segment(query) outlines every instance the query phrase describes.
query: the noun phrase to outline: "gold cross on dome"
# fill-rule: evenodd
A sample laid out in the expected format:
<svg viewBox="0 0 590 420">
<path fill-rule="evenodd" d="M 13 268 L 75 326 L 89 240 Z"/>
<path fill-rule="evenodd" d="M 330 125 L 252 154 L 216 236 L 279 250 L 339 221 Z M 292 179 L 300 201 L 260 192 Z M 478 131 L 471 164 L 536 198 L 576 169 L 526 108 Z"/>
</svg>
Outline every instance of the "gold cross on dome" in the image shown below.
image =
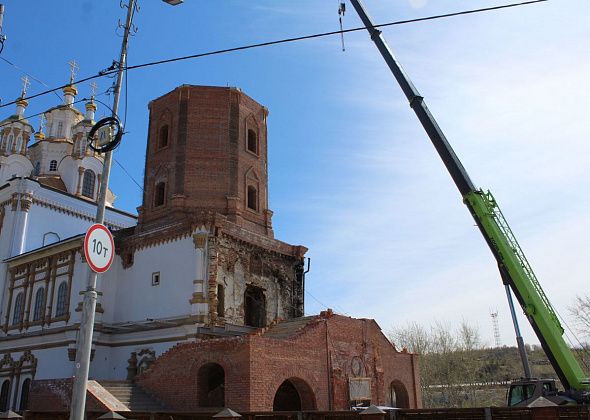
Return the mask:
<svg viewBox="0 0 590 420">
<path fill-rule="evenodd" d="M 98 86 L 94 81 L 90 84 L 91 92 L 91 97 L 93 100 L 96 95 L 97 90 L 98 88 Z"/>
<path fill-rule="evenodd" d="M 22 83 L 22 89 L 21 96 L 23 99 L 26 95 L 27 90 L 31 83 L 30 82 L 28 76 L 25 75 L 24 77 L 21 77 Z"/>
<path fill-rule="evenodd" d="M 72 60 L 68 62 L 68 63 L 70 67 L 70 74 L 71 72 L 70 79 L 70 84 L 72 84 L 73 83 L 78 70 L 80 68 L 75 60 Z"/>
<path fill-rule="evenodd" d="M 45 124 L 45 114 L 41 114 L 40 119 L 39 130 L 37 131 L 42 132 Z"/>
</svg>

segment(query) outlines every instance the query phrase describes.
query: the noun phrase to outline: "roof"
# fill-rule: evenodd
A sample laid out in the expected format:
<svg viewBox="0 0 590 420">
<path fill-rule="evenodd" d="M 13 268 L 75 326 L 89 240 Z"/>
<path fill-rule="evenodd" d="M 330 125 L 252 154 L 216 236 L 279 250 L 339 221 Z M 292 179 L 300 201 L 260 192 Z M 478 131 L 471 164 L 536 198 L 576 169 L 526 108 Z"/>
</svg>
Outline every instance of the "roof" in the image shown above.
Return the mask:
<svg viewBox="0 0 590 420">
<path fill-rule="evenodd" d="M 314 316 L 300 317 L 287 320 L 281 322 L 271 326 L 264 332 L 263 337 L 269 338 L 282 339 L 289 338 L 295 335 L 304 329 L 308 325 L 312 322 L 320 318 L 319 314 Z"/>
<path fill-rule="evenodd" d="M 67 192 L 67 189 L 62 179 L 58 176 L 38 176 L 37 181 L 41 184 L 45 186 L 48 186 L 61 191 L 66 192 Z"/>
<path fill-rule="evenodd" d="M 27 256 L 37 253 L 43 250 L 49 249 L 53 247 L 63 246 L 65 244 L 72 242 L 78 241 L 84 238 L 85 234 L 86 233 L 82 233 L 50 244 L 28 251 L 24 253 L 13 256 L 6 259 L 2 262 L 9 262 L 26 257 Z"/>
</svg>

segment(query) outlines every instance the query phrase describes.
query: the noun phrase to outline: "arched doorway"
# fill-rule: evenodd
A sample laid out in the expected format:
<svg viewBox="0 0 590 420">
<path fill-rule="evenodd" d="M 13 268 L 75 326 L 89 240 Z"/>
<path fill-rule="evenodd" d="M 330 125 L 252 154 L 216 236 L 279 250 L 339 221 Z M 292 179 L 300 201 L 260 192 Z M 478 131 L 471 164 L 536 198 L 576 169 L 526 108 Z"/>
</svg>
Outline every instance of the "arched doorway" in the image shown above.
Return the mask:
<svg viewBox="0 0 590 420">
<path fill-rule="evenodd" d="M 248 326 L 259 327 L 264 327 L 266 324 L 266 300 L 263 289 L 251 285 L 247 285 L 244 297 L 244 324 Z"/>
<path fill-rule="evenodd" d="M 213 363 L 207 363 L 198 370 L 197 381 L 198 404 L 202 407 L 225 407 L 225 373 L 223 369 L 219 364 Z"/>
<path fill-rule="evenodd" d="M 409 402 L 409 398 L 407 390 L 403 383 L 397 380 L 391 382 L 389 389 L 388 403 L 391 407 L 404 408 L 410 408 Z"/>
<path fill-rule="evenodd" d="M 284 381 L 277 389 L 273 402 L 273 411 L 303 411 L 316 410 L 316 406 L 315 397 L 311 388 L 305 381 L 299 378 L 291 378 Z"/>
</svg>

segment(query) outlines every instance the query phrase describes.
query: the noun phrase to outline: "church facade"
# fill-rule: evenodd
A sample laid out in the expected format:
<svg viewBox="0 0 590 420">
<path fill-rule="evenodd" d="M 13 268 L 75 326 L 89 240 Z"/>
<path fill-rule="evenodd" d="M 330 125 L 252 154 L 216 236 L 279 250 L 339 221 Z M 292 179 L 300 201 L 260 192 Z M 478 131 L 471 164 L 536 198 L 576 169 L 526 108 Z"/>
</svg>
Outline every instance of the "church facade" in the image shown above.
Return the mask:
<svg viewBox="0 0 590 420">
<path fill-rule="evenodd" d="M 227 352 L 232 347 L 231 340 L 252 340 L 270 327 L 300 319 L 304 313 L 304 259 L 307 248 L 274 239 L 268 196 L 266 109 L 237 88 L 183 85 L 149 103 L 149 122 L 143 198 L 137 217 L 113 208 L 115 197 L 109 190 L 106 223 L 115 235 L 116 257 L 109 271 L 99 277 L 97 311 L 89 377 L 99 381 L 134 381 L 161 401 L 166 399 L 149 378 L 157 368 L 166 372 L 164 357 L 174 348 L 202 342 L 228 343 Z M 18 100 L 16 114 L 0 123 L 0 255 L 2 262 L 0 269 L 0 409 L 43 408 L 43 400 L 29 394 L 47 395 L 53 381 L 71 378 L 76 351 L 76 340 L 88 270 L 82 250 L 83 234 L 93 221 L 103 159 L 87 147 L 86 136 L 93 124 L 96 106 L 92 100 L 87 103 L 85 115 L 75 108 L 76 87 L 72 84 L 64 89 L 64 104 L 47 111 L 45 133 L 42 127 L 36 132 L 24 117 L 25 99 Z M 411 407 L 419 404 L 415 356 L 386 346 L 379 353 L 397 354 L 401 381 Z M 372 399 L 383 403 L 392 379 Z M 308 385 L 320 394 L 325 383 Z M 191 348 L 204 360 L 205 350 Z M 219 375 L 218 367 L 203 375 Z M 287 352 L 291 345 L 286 341 L 282 345 Z M 216 399 L 223 406 L 228 401 Z M 184 408 L 199 406 L 189 403 Z"/>
</svg>

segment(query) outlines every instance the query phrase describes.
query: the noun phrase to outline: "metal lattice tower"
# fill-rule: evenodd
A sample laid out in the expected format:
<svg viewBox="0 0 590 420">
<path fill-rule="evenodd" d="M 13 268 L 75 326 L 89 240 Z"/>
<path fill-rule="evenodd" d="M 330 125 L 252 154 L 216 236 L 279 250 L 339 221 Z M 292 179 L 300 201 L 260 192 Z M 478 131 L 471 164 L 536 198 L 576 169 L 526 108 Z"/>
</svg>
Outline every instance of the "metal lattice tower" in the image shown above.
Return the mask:
<svg viewBox="0 0 590 420">
<path fill-rule="evenodd" d="M 497 347 L 501 347 L 501 342 L 499 329 L 498 318 L 498 314 L 497 309 L 495 312 L 491 312 L 490 315 L 492 319 L 493 328 L 494 334 L 495 346 Z"/>
</svg>

